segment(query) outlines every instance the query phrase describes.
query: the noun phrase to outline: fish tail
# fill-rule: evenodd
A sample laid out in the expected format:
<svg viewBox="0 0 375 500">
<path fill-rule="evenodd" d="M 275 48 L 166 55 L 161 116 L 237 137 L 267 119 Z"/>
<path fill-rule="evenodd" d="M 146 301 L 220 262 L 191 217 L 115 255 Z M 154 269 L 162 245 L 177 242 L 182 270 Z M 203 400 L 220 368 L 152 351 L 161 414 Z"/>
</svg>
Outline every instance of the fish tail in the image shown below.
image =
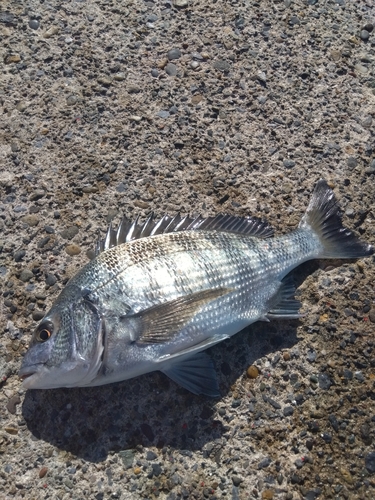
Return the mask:
<svg viewBox="0 0 375 500">
<path fill-rule="evenodd" d="M 325 180 L 319 180 L 315 187 L 313 194 L 308 207 L 299 225 L 300 228 L 312 230 L 318 237 L 322 248 L 318 258 L 359 258 L 368 256 L 374 254 L 374 247 L 364 242 L 360 241 L 354 233 L 343 226 L 339 212 L 339 208 L 334 193 Z"/>
</svg>

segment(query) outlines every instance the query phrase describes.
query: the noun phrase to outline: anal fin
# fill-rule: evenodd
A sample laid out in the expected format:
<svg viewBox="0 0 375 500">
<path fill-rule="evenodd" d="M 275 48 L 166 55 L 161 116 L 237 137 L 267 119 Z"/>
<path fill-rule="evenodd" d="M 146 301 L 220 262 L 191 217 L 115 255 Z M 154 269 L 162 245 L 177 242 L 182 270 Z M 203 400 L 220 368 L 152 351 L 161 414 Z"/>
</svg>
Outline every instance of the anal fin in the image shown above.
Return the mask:
<svg viewBox="0 0 375 500">
<path fill-rule="evenodd" d="M 178 384 L 194 394 L 201 395 L 205 395 L 211 397 L 219 397 L 220 395 L 216 372 L 212 360 L 208 354 L 200 352 L 192 356 L 177 361 L 161 371 Z"/>
<path fill-rule="evenodd" d="M 295 287 L 292 279 L 290 276 L 286 276 L 281 282 L 280 287 L 277 292 L 273 298 L 272 307 L 269 311 L 266 316 L 269 319 L 297 319 L 303 316 L 299 311 L 301 305 L 300 301 L 296 300 L 293 296 L 295 292 Z"/>
</svg>

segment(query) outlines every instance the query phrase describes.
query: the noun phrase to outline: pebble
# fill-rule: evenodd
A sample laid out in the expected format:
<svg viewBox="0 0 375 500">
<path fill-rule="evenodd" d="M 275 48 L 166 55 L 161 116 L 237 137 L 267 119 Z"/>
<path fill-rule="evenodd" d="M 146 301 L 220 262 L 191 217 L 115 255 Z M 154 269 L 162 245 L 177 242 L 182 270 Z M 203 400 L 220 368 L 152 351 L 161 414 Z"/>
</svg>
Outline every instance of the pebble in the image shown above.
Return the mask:
<svg viewBox="0 0 375 500">
<path fill-rule="evenodd" d="M 77 255 L 81 253 L 81 248 L 79 245 L 75 244 L 70 244 L 65 247 L 65 251 L 68 255 L 73 256 Z"/>
<path fill-rule="evenodd" d="M 247 375 L 250 379 L 254 379 L 258 377 L 259 373 L 259 371 L 257 367 L 253 365 L 251 365 L 247 370 Z"/>
<path fill-rule="evenodd" d="M 258 463 L 258 468 L 259 470 L 265 468 L 267 468 L 272 462 L 271 458 L 267 457 L 266 457 Z"/>
<path fill-rule="evenodd" d="M 262 492 L 262 500 L 272 500 L 274 497 L 274 491 L 270 489 L 267 489 Z"/>
<path fill-rule="evenodd" d="M 155 78 L 159 76 L 159 73 L 157 69 L 155 68 L 154 67 L 151 71 L 151 76 Z"/>
<path fill-rule="evenodd" d="M 227 72 L 229 71 L 231 66 L 230 66 L 229 62 L 228 62 L 224 60 L 216 60 L 215 62 L 214 60 L 213 67 L 216 69 L 223 72 Z"/>
<path fill-rule="evenodd" d="M 53 274 L 49 273 L 46 275 L 45 282 L 48 286 L 53 286 L 57 281 L 56 277 Z"/>
<path fill-rule="evenodd" d="M 167 56 L 169 61 L 178 59 L 181 57 L 181 53 L 180 49 L 176 48 L 173 48 L 167 52 Z"/>
<path fill-rule="evenodd" d="M 19 54 L 15 54 L 13 55 L 7 55 L 4 60 L 5 64 L 12 64 L 17 63 L 21 61 L 21 58 Z"/>
<path fill-rule="evenodd" d="M 18 429 L 10 426 L 8 426 L 4 428 L 5 431 L 10 434 L 14 435 L 18 434 Z"/>
<path fill-rule="evenodd" d="M 129 450 L 123 450 L 118 453 L 121 458 L 125 469 L 128 469 L 132 467 L 135 455 L 135 450 L 131 449 L 127 449 Z"/>
<path fill-rule="evenodd" d="M 365 456 L 365 466 L 367 470 L 371 473 L 375 473 L 375 452 L 371 452 Z"/>
<path fill-rule="evenodd" d="M 38 20 L 37 19 L 33 19 L 31 20 L 30 20 L 28 24 L 31 29 L 36 30 L 39 28 L 40 24 Z"/>
<path fill-rule="evenodd" d="M 373 121 L 372 117 L 373 116 L 369 115 L 365 117 L 362 122 L 362 126 L 366 128 L 371 128 Z"/>
<path fill-rule="evenodd" d="M 163 110 L 159 111 L 158 111 L 156 115 L 159 117 L 164 119 L 169 117 L 170 115 L 169 111 Z"/>
<path fill-rule="evenodd" d="M 41 311 L 34 311 L 32 315 L 33 320 L 35 321 L 39 321 L 44 317 L 45 313 Z"/>
<path fill-rule="evenodd" d="M 30 201 L 36 201 L 44 197 L 45 195 L 45 191 L 40 189 L 35 191 L 30 195 Z"/>
<path fill-rule="evenodd" d="M 363 29 L 364 30 L 361 30 L 360 34 L 360 38 L 365 41 L 367 41 L 369 38 L 370 34 L 367 30 Z"/>
<path fill-rule="evenodd" d="M 173 4 L 175 7 L 182 8 L 187 7 L 189 4 L 189 0 L 173 0 Z"/>
<path fill-rule="evenodd" d="M 193 70 L 195 70 L 199 68 L 200 67 L 200 63 L 197 61 L 191 61 L 190 66 Z"/>
<path fill-rule="evenodd" d="M 324 390 L 328 390 L 331 386 L 332 385 L 332 381 L 328 375 L 324 373 L 320 373 L 318 376 L 319 387 Z"/>
<path fill-rule="evenodd" d="M 26 255 L 26 251 L 24 250 L 19 250 L 15 252 L 14 251 L 13 257 L 15 262 L 19 262 L 23 260 L 24 256 Z"/>
<path fill-rule="evenodd" d="M 34 274 L 28 269 L 23 269 L 21 273 L 19 279 L 24 282 L 27 282 L 34 277 Z"/>
<path fill-rule="evenodd" d="M 348 158 L 347 159 L 347 166 L 352 169 L 356 167 L 358 162 L 356 158 L 351 156 Z"/>
<path fill-rule="evenodd" d="M 177 74 L 177 67 L 176 65 L 172 63 L 168 63 L 165 67 L 165 72 L 170 76 L 176 76 Z"/>
<path fill-rule="evenodd" d="M 150 460 L 154 460 L 156 459 L 158 455 L 154 452 L 152 450 L 148 450 L 146 455 L 146 459 L 150 461 Z"/>
<path fill-rule="evenodd" d="M 72 106 L 76 104 L 78 100 L 76 96 L 75 95 L 71 95 L 69 96 L 68 96 L 66 101 L 68 106 Z"/>
<path fill-rule="evenodd" d="M 42 467 L 39 471 L 39 478 L 41 478 L 41 479 L 45 477 L 48 471 L 48 468 L 46 467 Z"/>
<path fill-rule="evenodd" d="M 78 234 L 79 230 L 77 226 L 71 226 L 61 231 L 60 235 L 63 239 L 70 240 L 72 239 Z"/>
<path fill-rule="evenodd" d="M 296 164 L 295 161 L 287 159 L 288 160 L 284 160 L 283 163 L 284 167 L 289 168 L 293 168 L 295 165 Z"/>
<path fill-rule="evenodd" d="M 284 407 L 283 411 L 283 415 L 287 417 L 288 416 L 292 416 L 294 412 L 294 408 L 291 406 L 288 406 Z"/>
<path fill-rule="evenodd" d="M 29 214 L 24 216 L 21 218 L 21 221 L 27 224 L 32 227 L 36 226 L 39 222 L 39 218 L 37 215 L 33 214 Z"/>
<path fill-rule="evenodd" d="M 235 475 L 233 476 L 232 477 L 232 481 L 234 486 L 238 487 L 242 482 L 243 480 L 239 477 Z"/>
<path fill-rule="evenodd" d="M 21 403 L 20 395 L 16 394 L 9 399 L 6 406 L 8 411 L 12 414 L 15 414 L 16 412 L 16 406 Z"/>
</svg>

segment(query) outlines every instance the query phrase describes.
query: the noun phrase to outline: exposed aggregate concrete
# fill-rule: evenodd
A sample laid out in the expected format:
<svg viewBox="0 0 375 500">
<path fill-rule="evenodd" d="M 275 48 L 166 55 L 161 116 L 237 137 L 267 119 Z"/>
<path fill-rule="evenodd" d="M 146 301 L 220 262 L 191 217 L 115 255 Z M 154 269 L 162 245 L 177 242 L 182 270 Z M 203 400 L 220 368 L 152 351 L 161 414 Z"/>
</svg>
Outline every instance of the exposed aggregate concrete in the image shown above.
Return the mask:
<svg viewBox="0 0 375 500">
<path fill-rule="evenodd" d="M 331 183 L 343 209 L 344 223 L 375 245 L 375 65 L 375 8 L 372 0 L 258 0 L 92 1 L 12 0 L 0 6 L 0 160 L 0 329 L 0 490 L 6 499 L 212 499 L 372 499 L 375 495 L 375 338 L 375 259 L 308 263 L 294 273 L 305 316 L 299 321 L 259 323 L 210 350 L 219 374 L 222 399 L 211 400 L 189 394 L 159 372 L 105 387 L 24 392 L 17 375 L 31 332 L 71 276 L 91 257 L 95 241 L 111 221 L 154 213 L 213 215 L 222 212 L 267 218 L 280 234 L 297 226 L 316 181 L 323 176 Z"/>
</svg>

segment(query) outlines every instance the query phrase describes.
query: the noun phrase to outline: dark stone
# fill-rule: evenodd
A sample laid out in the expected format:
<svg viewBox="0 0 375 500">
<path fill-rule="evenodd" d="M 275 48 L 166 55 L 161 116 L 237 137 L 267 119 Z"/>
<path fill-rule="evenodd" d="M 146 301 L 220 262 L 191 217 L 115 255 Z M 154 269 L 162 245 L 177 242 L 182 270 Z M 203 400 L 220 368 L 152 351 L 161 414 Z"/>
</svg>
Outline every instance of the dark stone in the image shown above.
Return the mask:
<svg viewBox="0 0 375 500">
<path fill-rule="evenodd" d="M 291 406 L 288 406 L 284 407 L 283 411 L 283 415 L 287 417 L 288 416 L 292 416 L 294 412 L 294 408 Z"/>
<path fill-rule="evenodd" d="M 56 277 L 52 274 L 51 273 L 47 274 L 45 281 L 48 286 L 53 286 L 57 281 Z"/>
<path fill-rule="evenodd" d="M 268 457 L 267 457 L 260 462 L 259 461 L 258 468 L 259 470 L 265 468 L 266 468 L 271 464 L 272 460 Z"/>
<path fill-rule="evenodd" d="M 150 450 L 148 452 L 147 450 L 146 459 L 150 461 L 152 460 L 155 460 L 157 458 L 157 454 L 154 452 Z"/>
<path fill-rule="evenodd" d="M 372 452 L 365 456 L 365 466 L 369 473 L 375 473 L 375 452 Z"/>
<path fill-rule="evenodd" d="M 26 252 L 25 250 L 19 250 L 15 252 L 14 251 L 13 257 L 15 261 L 16 262 L 20 262 L 23 258 L 25 256 Z"/>
<path fill-rule="evenodd" d="M 160 464 L 152 464 L 152 469 L 153 473 L 155 476 L 159 476 L 162 472 L 162 468 Z"/>
<path fill-rule="evenodd" d="M 320 373 L 318 377 L 319 385 L 320 388 L 324 390 L 328 390 L 331 386 L 332 385 L 332 381 L 328 375 L 324 373 Z"/>
<path fill-rule="evenodd" d="M 347 160 L 347 166 L 350 168 L 354 168 L 356 167 L 358 162 L 356 158 L 351 156 Z"/>
<path fill-rule="evenodd" d="M 216 60 L 218 61 L 214 61 L 213 65 L 215 69 L 225 72 L 230 70 L 230 65 L 227 61 L 223 60 Z"/>
</svg>

